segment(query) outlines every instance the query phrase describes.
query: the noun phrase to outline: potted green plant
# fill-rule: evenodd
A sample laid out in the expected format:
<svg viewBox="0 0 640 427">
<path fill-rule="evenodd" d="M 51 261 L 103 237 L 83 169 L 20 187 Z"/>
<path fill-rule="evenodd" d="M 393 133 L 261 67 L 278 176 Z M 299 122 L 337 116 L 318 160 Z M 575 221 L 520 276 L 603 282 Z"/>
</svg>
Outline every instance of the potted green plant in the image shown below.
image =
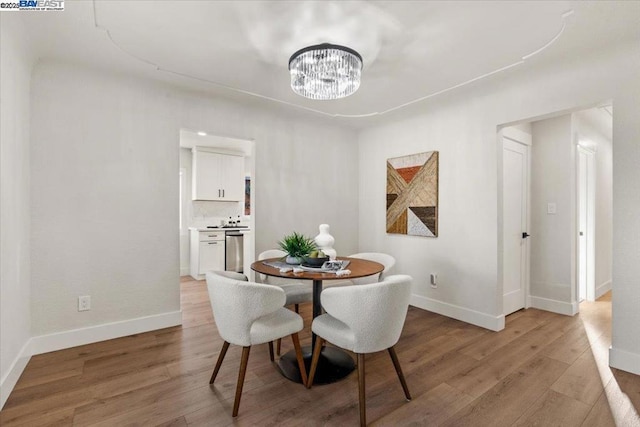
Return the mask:
<svg viewBox="0 0 640 427">
<path fill-rule="evenodd" d="M 296 232 L 293 233 L 284 237 L 278 244 L 281 249 L 287 253 L 286 262 L 289 264 L 300 264 L 302 261 L 302 257 L 307 255 L 313 250 L 318 249 L 313 239 Z"/>
</svg>

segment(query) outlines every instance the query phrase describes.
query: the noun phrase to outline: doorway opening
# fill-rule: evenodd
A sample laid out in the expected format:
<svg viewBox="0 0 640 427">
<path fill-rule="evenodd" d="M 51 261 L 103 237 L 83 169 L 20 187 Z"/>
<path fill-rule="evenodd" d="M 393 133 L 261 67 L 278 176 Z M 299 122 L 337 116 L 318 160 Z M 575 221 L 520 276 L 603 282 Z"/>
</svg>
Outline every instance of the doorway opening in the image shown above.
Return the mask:
<svg viewBox="0 0 640 427">
<path fill-rule="evenodd" d="M 206 271 L 215 270 L 244 271 L 248 276 L 250 271 L 248 267 L 254 260 L 255 235 L 254 231 L 255 219 L 255 141 L 216 135 L 205 132 L 180 129 L 180 198 L 179 202 L 180 222 L 180 277 L 190 276 L 187 280 L 202 279 Z"/>
<path fill-rule="evenodd" d="M 593 301 L 611 290 L 612 260 L 612 132 L 613 107 L 610 101 L 592 108 L 559 113 L 504 126 L 498 131 L 499 155 L 499 226 L 498 247 L 500 256 L 499 275 L 502 285 L 500 296 L 504 316 L 521 308 L 531 307 L 568 315 L 577 314 L 581 300 Z M 513 146 L 520 147 L 521 155 Z"/>
</svg>

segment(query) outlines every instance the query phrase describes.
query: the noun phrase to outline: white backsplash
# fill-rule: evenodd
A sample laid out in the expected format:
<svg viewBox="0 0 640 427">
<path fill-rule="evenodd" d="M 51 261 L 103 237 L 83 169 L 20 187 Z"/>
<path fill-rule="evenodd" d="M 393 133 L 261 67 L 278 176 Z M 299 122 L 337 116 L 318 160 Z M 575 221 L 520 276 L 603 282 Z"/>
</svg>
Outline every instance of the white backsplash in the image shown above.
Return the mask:
<svg viewBox="0 0 640 427">
<path fill-rule="evenodd" d="M 192 201 L 192 220 L 190 226 L 198 227 L 212 225 L 220 225 L 220 220 L 228 221 L 230 216 L 235 222 L 240 214 L 242 219 L 242 204 L 238 202 L 223 202 L 201 201 Z"/>
</svg>

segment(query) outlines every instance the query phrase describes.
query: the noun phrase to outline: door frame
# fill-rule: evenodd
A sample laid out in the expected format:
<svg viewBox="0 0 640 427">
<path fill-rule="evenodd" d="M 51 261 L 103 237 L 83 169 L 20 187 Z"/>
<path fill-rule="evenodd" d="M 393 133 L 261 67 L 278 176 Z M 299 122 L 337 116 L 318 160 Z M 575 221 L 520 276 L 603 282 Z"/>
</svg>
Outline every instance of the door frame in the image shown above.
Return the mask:
<svg viewBox="0 0 640 427">
<path fill-rule="evenodd" d="M 586 243 L 587 250 L 586 261 L 587 266 L 586 281 L 586 301 L 595 301 L 595 188 L 596 180 L 595 169 L 596 165 L 595 160 L 595 151 L 589 149 L 579 144 L 580 138 L 576 136 L 576 210 L 575 232 L 576 252 L 575 250 L 576 280 L 575 289 L 576 295 L 575 302 L 580 303 L 580 271 L 582 267 L 580 261 L 580 174 L 581 170 L 580 165 L 580 153 L 585 154 L 587 162 L 587 221 L 586 232 L 587 236 Z"/>
<path fill-rule="evenodd" d="M 499 155 L 498 188 L 498 249 L 499 253 L 498 262 L 498 283 L 499 281 L 498 304 L 499 310 L 504 320 L 504 272 L 505 268 L 504 261 L 504 237 L 503 232 L 504 210 L 503 183 L 504 165 L 503 155 L 505 138 L 525 146 L 527 150 L 527 165 L 526 182 L 527 194 L 526 199 L 527 203 L 526 214 L 526 230 L 531 231 L 531 153 L 532 139 L 531 135 L 512 126 L 502 128 L 498 132 Z M 531 307 L 530 289 L 530 241 L 527 237 L 525 241 L 524 252 L 525 250 L 524 261 L 524 309 Z"/>
</svg>

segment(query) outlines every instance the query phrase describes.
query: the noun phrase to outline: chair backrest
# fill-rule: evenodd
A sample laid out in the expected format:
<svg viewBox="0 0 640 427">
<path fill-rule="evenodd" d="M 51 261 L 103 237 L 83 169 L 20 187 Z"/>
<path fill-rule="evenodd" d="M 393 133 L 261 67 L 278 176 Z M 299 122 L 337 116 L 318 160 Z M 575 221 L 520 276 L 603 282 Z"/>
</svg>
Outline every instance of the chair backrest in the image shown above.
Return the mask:
<svg viewBox="0 0 640 427">
<path fill-rule="evenodd" d="M 346 324 L 354 335 L 354 348 L 347 349 L 357 353 L 368 353 L 384 350 L 396 344 L 400 336 L 406 316 L 411 292 L 411 286 L 412 278 L 407 275 L 393 275 L 380 282 L 358 286 L 348 286 L 325 289 L 321 295 L 322 306 L 327 313 Z"/>
<path fill-rule="evenodd" d="M 257 274 L 256 279 L 258 282 L 271 285 L 275 285 L 288 284 L 292 283 L 290 279 L 283 279 L 275 277 L 262 274 Z M 258 260 L 262 260 L 272 258 L 284 258 L 288 255 L 286 252 L 279 249 L 270 249 L 260 253 L 258 256 Z"/>
<path fill-rule="evenodd" d="M 260 253 L 258 256 L 258 260 L 264 260 L 264 259 L 280 257 L 282 258 L 286 257 L 287 253 L 286 252 L 279 249 L 270 249 Z"/>
<path fill-rule="evenodd" d="M 253 323 L 256 319 L 276 311 L 283 307 L 287 298 L 281 288 L 246 281 L 240 276 L 230 278 L 228 272 L 219 272 L 211 271 L 206 274 L 206 281 L 211 305 L 216 325 L 220 335 L 224 340 L 232 344 L 244 346 L 251 346 L 250 330 Z"/>
<path fill-rule="evenodd" d="M 389 270 L 395 265 L 396 261 L 394 257 L 385 253 L 369 252 L 359 253 L 350 255 L 349 257 L 356 258 L 364 259 L 377 262 L 384 266 L 384 270 L 379 274 L 357 279 L 352 279 L 353 283 L 358 285 L 362 284 L 373 283 L 384 280 L 386 274 L 388 274 Z"/>
</svg>

